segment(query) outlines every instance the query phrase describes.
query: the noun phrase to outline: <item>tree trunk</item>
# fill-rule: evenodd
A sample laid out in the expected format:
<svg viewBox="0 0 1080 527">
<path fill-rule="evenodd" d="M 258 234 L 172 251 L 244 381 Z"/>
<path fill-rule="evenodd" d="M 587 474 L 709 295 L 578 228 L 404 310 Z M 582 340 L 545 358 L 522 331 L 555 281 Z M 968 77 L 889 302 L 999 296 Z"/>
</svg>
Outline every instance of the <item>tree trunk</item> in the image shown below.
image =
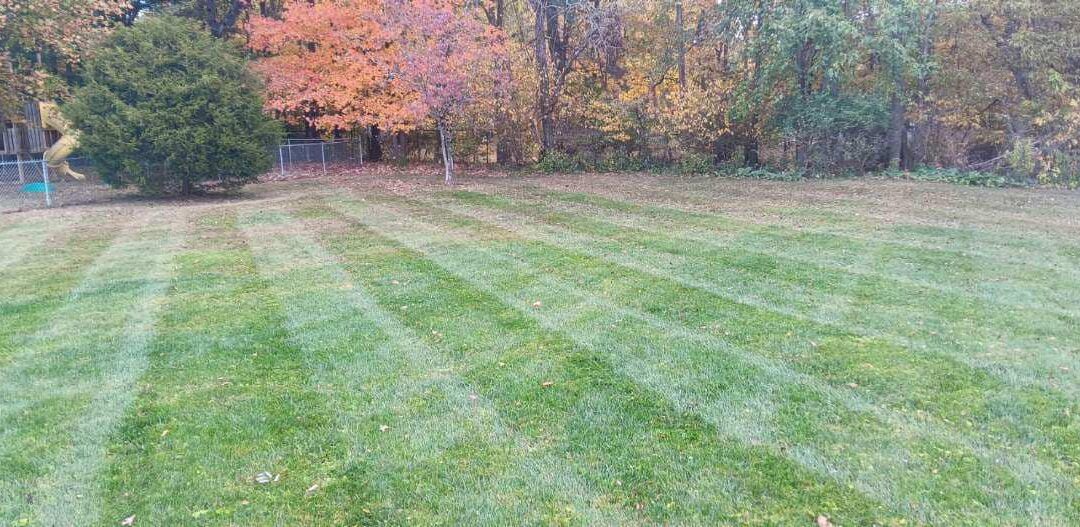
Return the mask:
<svg viewBox="0 0 1080 527">
<path fill-rule="evenodd" d="M 449 127 L 444 121 L 440 119 L 437 125 L 440 138 L 440 142 L 445 174 L 445 183 L 452 186 L 454 182 L 453 174 L 454 170 L 454 165 L 452 147 L 452 139 Z"/>
<path fill-rule="evenodd" d="M 795 55 L 794 64 L 800 97 L 804 105 L 808 105 L 813 87 L 811 81 L 810 71 L 816 51 L 816 46 L 811 38 L 806 38 Z M 805 141 L 802 130 L 797 130 L 795 136 L 795 162 L 796 170 L 803 170 L 809 167 L 809 150 L 812 146 L 813 137 L 807 137 Z"/>
<path fill-rule="evenodd" d="M 920 68 L 919 76 L 915 84 L 916 96 L 924 117 L 913 126 L 912 133 L 907 141 L 908 159 L 906 169 L 911 170 L 927 161 L 927 133 L 935 128 L 937 117 L 937 109 L 939 105 L 930 104 L 930 68 Z M 934 0 L 921 24 L 922 35 L 919 41 L 919 63 L 924 66 L 929 65 L 933 59 L 934 49 L 934 30 L 937 25 L 937 12 L 941 7 L 941 0 Z"/>
<path fill-rule="evenodd" d="M 801 136 L 796 136 L 795 147 L 795 170 L 803 170 L 807 168 L 808 164 L 808 159 L 809 157 L 807 152 L 808 146 L 803 144 Z"/>
<path fill-rule="evenodd" d="M 1005 25 L 999 33 L 994 24 L 989 13 L 985 13 L 980 16 L 981 23 L 991 35 L 1007 68 L 1010 72 L 1024 102 L 1035 100 L 1036 95 L 1032 80 L 1032 67 L 1024 58 L 1024 50 L 1013 37 L 1022 28 L 1022 20 L 1010 16 L 1006 17 Z M 1030 130 L 1030 124 L 1026 115 L 1013 111 L 1009 112 L 1007 125 L 1011 144 L 1027 135 Z"/>
<path fill-rule="evenodd" d="M 917 126 L 909 122 L 907 122 L 903 134 L 903 138 L 901 162 L 902 169 L 908 171 L 913 170 L 919 165 L 916 142 Z"/>
<path fill-rule="evenodd" d="M 744 162 L 746 166 L 754 169 L 759 168 L 761 164 L 760 159 L 759 146 L 759 142 L 756 135 L 751 135 L 746 140 L 744 146 Z"/>
<path fill-rule="evenodd" d="M 393 160 L 400 163 L 407 163 L 407 155 L 406 142 L 407 138 L 404 132 L 399 131 L 393 134 Z"/>
<path fill-rule="evenodd" d="M 213 36 L 220 38 L 233 31 L 240 16 L 243 12 L 250 4 L 249 0 L 228 0 L 225 13 L 219 20 L 219 8 L 217 0 L 202 0 L 202 5 L 200 10 L 203 11 L 204 21 Z"/>
<path fill-rule="evenodd" d="M 13 137 L 16 156 L 16 166 L 18 171 L 19 183 L 26 183 L 26 178 L 22 161 L 29 160 L 29 132 L 28 127 L 25 121 L 14 121 Z"/>
<path fill-rule="evenodd" d="M 685 90 L 687 81 L 686 70 L 684 32 L 684 16 L 682 0 L 675 0 L 675 7 L 676 40 L 677 50 L 678 72 L 678 79 L 680 90 Z"/>
<path fill-rule="evenodd" d="M 249 5 L 249 0 L 232 0 L 227 11 L 220 24 L 220 28 L 217 37 L 221 37 L 233 31 L 241 14 Z"/>
<path fill-rule="evenodd" d="M 887 155 L 886 164 L 888 169 L 897 170 L 903 168 L 902 149 L 904 137 L 903 136 L 905 129 L 905 108 L 900 93 L 895 93 L 891 96 L 890 105 L 890 123 L 887 134 Z M 897 82 L 896 90 L 901 90 L 903 87 L 903 82 Z"/>
<path fill-rule="evenodd" d="M 540 122 L 540 144 L 542 157 L 551 149 L 553 141 L 553 124 L 549 101 L 550 93 L 549 66 L 550 62 L 547 51 L 546 40 L 547 36 L 546 23 L 548 8 L 548 0 L 532 0 L 533 7 L 535 12 L 534 31 L 534 49 L 538 81 L 537 108 L 538 118 Z"/>
<path fill-rule="evenodd" d="M 505 111 L 501 111 L 498 118 L 499 123 L 495 129 L 495 138 L 496 146 L 495 150 L 496 160 L 496 164 L 501 165 L 508 164 L 510 159 L 510 148 L 507 126 L 508 120 Z M 505 11 L 505 0 L 495 0 L 494 11 L 485 10 L 490 24 L 493 26 L 501 29 L 504 25 Z"/>
<path fill-rule="evenodd" d="M 930 77 L 929 68 L 920 68 L 920 72 L 916 78 L 915 103 L 921 111 L 922 119 L 911 126 L 908 134 L 904 158 L 905 169 L 909 170 L 914 169 L 925 162 L 927 135 L 936 125 L 936 113 L 939 106 L 929 103 L 930 83 Z M 934 46 L 934 33 L 937 23 L 940 0 L 934 0 L 921 24 L 921 33 L 919 47 L 919 59 L 920 65 L 929 65 L 933 58 Z"/>
<path fill-rule="evenodd" d="M 368 145 L 366 157 L 367 161 L 376 162 L 381 161 L 383 156 L 380 137 L 380 130 L 378 126 L 372 125 L 370 128 L 370 139 Z"/>
<path fill-rule="evenodd" d="M 496 163 L 500 165 L 504 165 L 511 162 L 511 146 L 509 140 L 501 136 L 497 139 L 496 148 Z"/>
</svg>

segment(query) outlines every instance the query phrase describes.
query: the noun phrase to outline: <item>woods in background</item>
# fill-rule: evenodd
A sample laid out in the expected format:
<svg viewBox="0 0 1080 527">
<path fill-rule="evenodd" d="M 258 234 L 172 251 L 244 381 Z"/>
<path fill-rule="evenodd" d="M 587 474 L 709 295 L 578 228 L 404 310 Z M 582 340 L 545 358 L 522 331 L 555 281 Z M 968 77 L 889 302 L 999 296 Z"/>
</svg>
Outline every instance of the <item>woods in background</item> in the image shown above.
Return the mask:
<svg viewBox="0 0 1080 527">
<path fill-rule="evenodd" d="M 287 121 L 318 133 L 380 132 L 383 138 L 414 128 L 438 129 L 466 144 L 489 143 L 499 162 L 615 170 L 667 165 L 765 168 L 799 174 L 860 174 L 870 171 L 939 168 L 998 173 L 1019 180 L 1075 186 L 1080 182 L 1080 2 L 1061 0 L 335 0 L 298 1 L 198 0 L 167 5 L 142 0 L 119 7 L 101 0 L 64 0 L 62 4 L 86 4 L 100 22 L 80 22 L 96 29 L 135 20 L 133 9 L 167 9 L 202 21 L 213 35 L 246 43 L 268 84 L 268 108 Z M 25 13 L 40 9 L 36 0 L 0 0 L 8 16 L 0 18 L 6 74 L 35 80 L 39 72 L 77 76 L 77 62 L 67 41 L 26 21 Z"/>
<path fill-rule="evenodd" d="M 1080 3 L 1067 1 L 981 0 L 977 1 L 917 0 L 676 0 L 661 2 L 574 2 L 533 0 L 513 4 L 507 28 L 518 56 L 515 74 L 523 100 L 534 93 L 535 141 L 538 150 L 588 156 L 603 155 L 674 160 L 703 156 L 711 162 L 809 172 L 858 172 L 894 168 L 910 170 L 925 165 L 976 170 L 1003 170 L 1014 176 L 1052 182 L 1076 182 L 1078 80 L 1080 72 Z"/>
</svg>

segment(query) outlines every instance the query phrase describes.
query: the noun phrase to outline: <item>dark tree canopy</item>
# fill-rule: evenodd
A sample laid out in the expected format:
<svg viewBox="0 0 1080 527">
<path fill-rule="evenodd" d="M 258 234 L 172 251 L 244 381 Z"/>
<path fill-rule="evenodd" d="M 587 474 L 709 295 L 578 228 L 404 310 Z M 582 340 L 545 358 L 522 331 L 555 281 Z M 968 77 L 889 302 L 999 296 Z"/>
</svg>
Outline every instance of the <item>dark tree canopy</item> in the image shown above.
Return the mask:
<svg viewBox="0 0 1080 527">
<path fill-rule="evenodd" d="M 210 186 L 230 188 L 251 181 L 270 167 L 269 148 L 281 137 L 280 125 L 263 114 L 260 83 L 248 70 L 241 54 L 233 45 L 213 37 L 193 21 L 171 16 L 151 16 L 115 33 L 86 66 L 85 83 L 63 110 L 81 132 L 81 149 L 95 161 L 107 183 L 119 187 L 134 185 L 144 192 L 157 194 L 188 193 Z"/>
</svg>

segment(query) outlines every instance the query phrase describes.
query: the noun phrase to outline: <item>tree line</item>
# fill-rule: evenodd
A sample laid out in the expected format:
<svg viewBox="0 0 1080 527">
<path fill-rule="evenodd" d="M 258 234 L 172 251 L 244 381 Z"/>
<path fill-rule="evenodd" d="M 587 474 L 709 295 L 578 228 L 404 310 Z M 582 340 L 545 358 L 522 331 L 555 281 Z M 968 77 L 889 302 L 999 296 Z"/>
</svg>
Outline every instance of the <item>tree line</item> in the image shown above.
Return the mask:
<svg viewBox="0 0 1080 527">
<path fill-rule="evenodd" d="M 1075 186 L 1080 180 L 1080 2 L 1064 0 L 197 0 L 169 3 L 150 0 L 0 0 L 4 80 L 8 91 L 62 97 L 65 85 L 78 82 L 80 61 L 94 37 L 116 25 L 138 23 L 140 12 L 164 10 L 199 21 L 213 35 L 242 45 L 265 82 L 266 109 L 292 126 L 323 134 L 376 133 L 386 137 L 420 127 L 439 129 L 447 173 L 452 166 L 454 137 L 493 144 L 497 162 L 586 167 L 694 166 L 764 168 L 806 175 L 947 169 L 998 173 L 1018 180 Z M 49 5 L 65 5 L 59 16 Z"/>
</svg>

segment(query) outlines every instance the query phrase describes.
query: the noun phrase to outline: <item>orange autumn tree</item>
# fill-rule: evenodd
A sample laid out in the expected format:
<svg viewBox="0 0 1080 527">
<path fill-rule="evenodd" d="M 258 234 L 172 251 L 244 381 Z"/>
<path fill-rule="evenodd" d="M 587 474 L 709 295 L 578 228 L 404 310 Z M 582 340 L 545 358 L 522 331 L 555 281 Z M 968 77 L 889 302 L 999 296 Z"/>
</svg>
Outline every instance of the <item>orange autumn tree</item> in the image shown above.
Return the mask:
<svg viewBox="0 0 1080 527">
<path fill-rule="evenodd" d="M 251 48 L 265 55 L 255 65 L 267 80 L 267 108 L 295 122 L 307 122 L 327 132 L 374 124 L 392 131 L 406 131 L 426 121 L 432 121 L 439 132 L 446 182 L 452 184 L 454 168 L 452 138 L 454 124 L 472 104 L 491 103 L 500 97 L 505 75 L 505 39 L 500 30 L 481 22 L 466 9 L 466 2 L 458 0 L 298 0 L 287 3 L 282 21 L 258 17 L 249 24 Z"/>
<path fill-rule="evenodd" d="M 387 27 L 383 18 L 383 3 L 378 0 L 337 0 L 321 1 L 293 0 L 286 3 L 281 21 L 266 17 L 254 17 L 248 25 L 250 48 L 264 56 L 255 62 L 255 69 L 265 77 L 268 109 L 289 121 L 310 124 L 324 131 L 345 130 L 368 125 L 377 125 L 392 129 L 406 128 L 416 121 L 413 105 L 417 94 L 390 73 L 398 67 L 399 52 L 392 28 Z"/>
</svg>

